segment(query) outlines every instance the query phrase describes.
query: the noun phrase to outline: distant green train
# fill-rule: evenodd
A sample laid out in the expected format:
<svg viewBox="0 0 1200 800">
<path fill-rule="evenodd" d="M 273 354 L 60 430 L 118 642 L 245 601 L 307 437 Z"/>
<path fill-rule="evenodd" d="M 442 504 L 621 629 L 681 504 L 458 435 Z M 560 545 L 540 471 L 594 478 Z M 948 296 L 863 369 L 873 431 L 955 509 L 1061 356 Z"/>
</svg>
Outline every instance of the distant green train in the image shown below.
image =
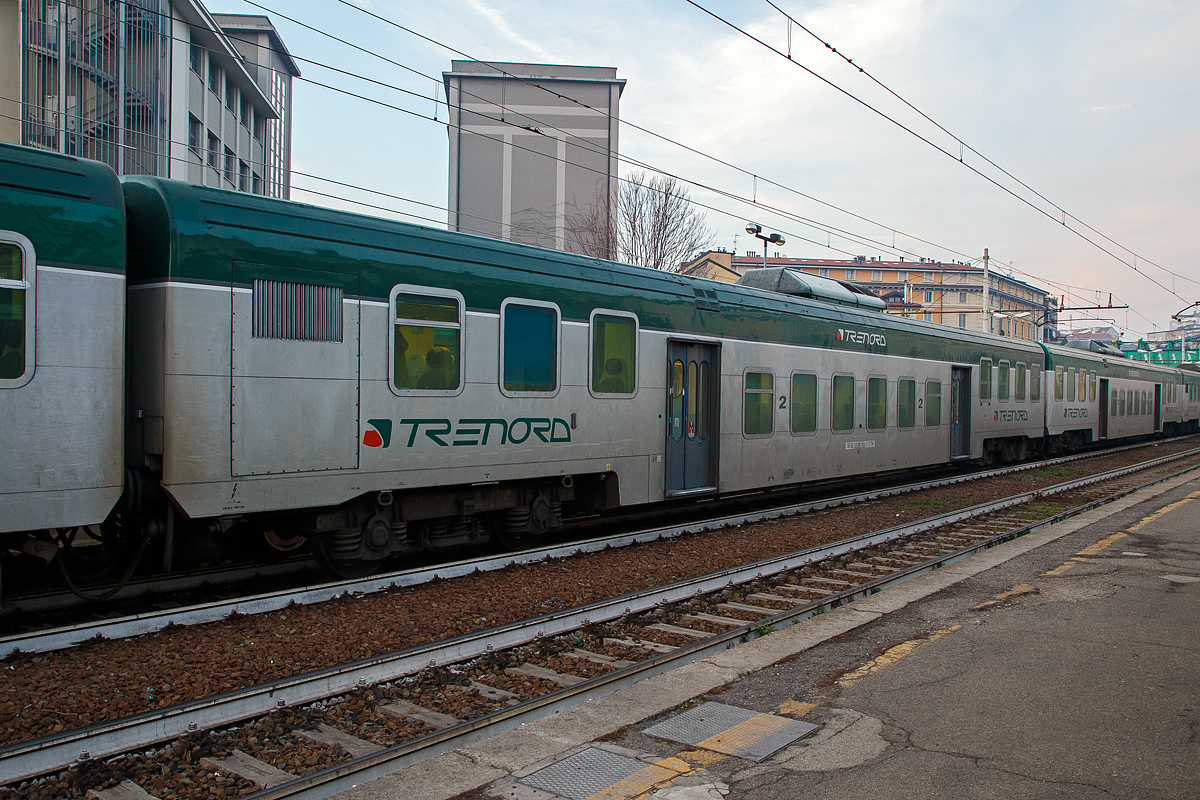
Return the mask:
<svg viewBox="0 0 1200 800">
<path fill-rule="evenodd" d="M 341 574 L 365 573 L 391 554 L 491 537 L 515 546 L 579 514 L 928 466 L 958 460 L 1007 460 L 1109 440 L 1195 430 L 1200 416 L 1200 374 L 882 315 L 879 302 L 850 286 L 787 270 L 755 270 L 733 286 L 484 238 L 153 178 L 118 178 L 102 164 L 0 144 L 0 530 L 6 559 L 70 560 L 79 535 L 161 561 L 162 569 L 214 558 L 230 543 L 255 540 L 283 552 L 308 544 Z"/>
</svg>

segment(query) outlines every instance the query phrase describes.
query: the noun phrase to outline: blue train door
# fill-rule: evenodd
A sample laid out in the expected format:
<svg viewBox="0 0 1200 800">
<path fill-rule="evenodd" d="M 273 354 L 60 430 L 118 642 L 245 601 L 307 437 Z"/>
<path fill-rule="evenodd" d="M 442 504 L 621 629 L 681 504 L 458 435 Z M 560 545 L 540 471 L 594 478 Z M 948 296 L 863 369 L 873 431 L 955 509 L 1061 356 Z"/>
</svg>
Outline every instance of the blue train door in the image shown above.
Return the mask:
<svg viewBox="0 0 1200 800">
<path fill-rule="evenodd" d="M 718 415 L 716 347 L 712 345 L 671 341 L 668 346 L 666 458 L 666 495 L 673 496 L 717 491 L 715 466 Z"/>
<path fill-rule="evenodd" d="M 953 367 L 951 387 L 951 457 L 955 459 L 970 457 L 970 414 L 971 368 Z"/>
</svg>

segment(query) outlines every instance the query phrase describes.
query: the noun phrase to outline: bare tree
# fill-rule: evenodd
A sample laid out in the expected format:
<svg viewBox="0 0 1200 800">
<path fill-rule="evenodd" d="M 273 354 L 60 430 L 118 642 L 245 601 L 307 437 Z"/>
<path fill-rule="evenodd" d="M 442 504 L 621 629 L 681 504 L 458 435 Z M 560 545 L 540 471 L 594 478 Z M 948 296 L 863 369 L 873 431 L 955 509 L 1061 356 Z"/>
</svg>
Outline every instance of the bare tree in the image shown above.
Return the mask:
<svg viewBox="0 0 1200 800">
<path fill-rule="evenodd" d="M 598 202 L 570 218 L 568 226 L 571 250 L 675 273 L 713 242 L 714 234 L 707 224 L 706 216 L 692 205 L 687 189 L 672 177 L 639 172 L 628 173 L 617 192 L 614 230 L 610 229 L 604 203 Z M 616 247 L 611 246 L 614 234 Z"/>
</svg>

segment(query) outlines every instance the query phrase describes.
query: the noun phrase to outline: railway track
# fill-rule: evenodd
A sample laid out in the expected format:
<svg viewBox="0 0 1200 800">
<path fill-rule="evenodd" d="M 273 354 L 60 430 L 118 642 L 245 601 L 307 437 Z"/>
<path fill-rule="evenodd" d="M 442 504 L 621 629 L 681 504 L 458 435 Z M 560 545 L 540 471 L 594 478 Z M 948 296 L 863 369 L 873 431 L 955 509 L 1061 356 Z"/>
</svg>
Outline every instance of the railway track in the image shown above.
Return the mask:
<svg viewBox="0 0 1200 800">
<path fill-rule="evenodd" d="M 1200 466 L 1200 449 L 1176 454 L 766 560 L 369 659 L 0 749 L 0 781 L 8 783 L 73 765 L 67 775 L 99 787 L 132 776 L 163 798 L 245 793 L 259 787 L 258 797 L 320 797 L 611 691 L 841 605 L 1165 479 Z M 35 797 L 68 779 L 58 777 L 17 787 L 16 796 Z M 175 739 L 148 755 L 107 757 Z M 216 733 L 206 732 L 246 719 L 254 720 Z"/>
<path fill-rule="evenodd" d="M 737 513 L 647 528 L 637 531 L 568 542 L 511 553 L 484 556 L 402 570 L 361 579 L 324 582 L 296 588 L 290 586 L 247 596 L 240 594 L 179 607 L 157 608 L 152 606 L 125 614 L 110 612 L 99 618 L 83 618 L 53 625 L 30 624 L 26 629 L 0 636 L 0 659 L 17 650 L 24 652 L 51 652 L 95 638 L 117 639 L 153 633 L 168 626 L 204 624 L 239 614 L 251 615 L 276 611 L 292 604 L 306 605 L 324 602 L 340 596 L 367 594 L 466 575 L 476 571 L 492 571 L 512 566 L 663 539 L 866 502 L 928 489 L 1052 467 L 1186 442 L 1197 437 L 1180 437 L 1156 443 L 1135 445 L 931 479 L 781 505 L 768 505 Z M 156 577 L 132 583 L 116 598 L 150 595 L 169 597 L 172 592 L 190 591 L 231 581 L 265 580 L 297 573 L 313 566 L 310 559 L 299 559 L 282 564 L 234 568 L 226 571 L 202 570 L 179 576 Z M 80 600 L 68 592 L 12 597 L 18 612 L 33 612 L 69 608 L 83 609 Z"/>
</svg>

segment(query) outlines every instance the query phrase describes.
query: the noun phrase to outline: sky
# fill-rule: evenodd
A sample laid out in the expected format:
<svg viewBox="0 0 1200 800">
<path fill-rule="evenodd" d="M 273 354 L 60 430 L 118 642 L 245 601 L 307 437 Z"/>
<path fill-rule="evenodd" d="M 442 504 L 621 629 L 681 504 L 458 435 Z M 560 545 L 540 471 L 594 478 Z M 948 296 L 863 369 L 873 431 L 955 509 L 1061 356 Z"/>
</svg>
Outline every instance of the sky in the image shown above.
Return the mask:
<svg viewBox="0 0 1200 800">
<path fill-rule="evenodd" d="M 758 250 L 743 230 L 748 220 L 787 237 L 780 254 L 809 258 L 867 257 L 976 261 L 987 247 L 994 267 L 1066 298 L 1066 305 L 1129 304 L 1129 310 L 1064 313 L 1062 323 L 1096 316 L 1133 338 L 1168 325 L 1172 315 L 1200 298 L 1200 7 L 1194 0 L 990 0 L 774 0 L 778 7 L 950 133 L 938 128 L 800 28 L 790 25 L 790 61 L 684 0 L 440 0 L 434 3 L 322 0 L 207 0 L 210 12 L 267 14 L 298 63 L 303 76 L 293 87 L 293 199 L 445 227 L 448 167 L 447 116 L 440 76 L 456 58 L 616 67 L 627 83 L 621 101 L 620 153 L 683 179 L 787 212 L 778 214 L 692 185 L 691 197 L 704 205 L 716 248 Z M 695 0 L 699 5 L 785 54 L 789 47 L 789 22 L 765 0 Z M 733 169 L 631 127 L 632 123 L 739 168 Z M 372 99 L 364 100 L 321 87 L 310 79 Z M 1030 187 L 1026 188 L 987 163 L 988 159 Z M 434 41 L 423 40 L 383 20 L 399 24 Z M 1071 232 L 1082 231 L 1111 255 Z"/>
</svg>

